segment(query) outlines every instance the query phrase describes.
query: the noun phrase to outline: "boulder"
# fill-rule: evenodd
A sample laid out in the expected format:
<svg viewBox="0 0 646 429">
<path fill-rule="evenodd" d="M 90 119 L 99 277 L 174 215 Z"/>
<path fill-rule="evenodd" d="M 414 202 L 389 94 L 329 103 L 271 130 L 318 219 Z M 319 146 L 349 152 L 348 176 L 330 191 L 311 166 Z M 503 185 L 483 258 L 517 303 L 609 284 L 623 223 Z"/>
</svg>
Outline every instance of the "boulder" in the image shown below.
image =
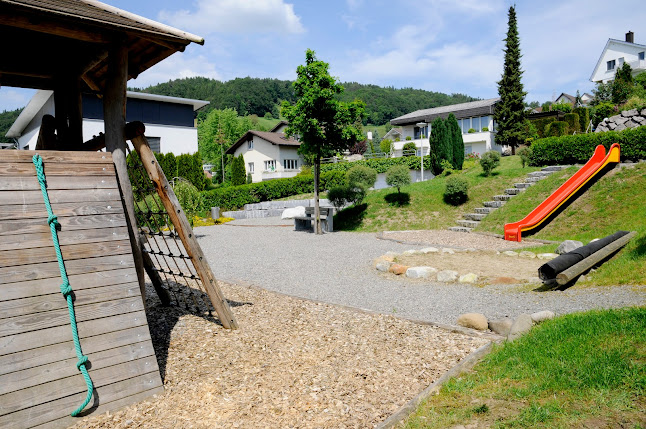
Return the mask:
<svg viewBox="0 0 646 429">
<path fill-rule="evenodd" d="M 527 314 L 520 314 L 514 321 L 510 329 L 508 336 L 508 341 L 513 341 L 532 329 L 533 323 L 531 316 Z"/>
<path fill-rule="evenodd" d="M 474 329 L 483 331 L 488 329 L 488 321 L 486 317 L 482 314 L 478 313 L 467 313 L 459 316 L 457 320 L 457 325 L 461 326 Z"/>
<path fill-rule="evenodd" d="M 390 272 L 397 275 L 401 275 L 405 274 L 407 270 L 410 267 L 399 264 L 391 264 L 389 268 L 389 272 Z"/>
<path fill-rule="evenodd" d="M 506 251 L 502 252 L 503 255 L 513 257 L 517 257 L 519 255 L 518 252 L 512 251 Z"/>
<path fill-rule="evenodd" d="M 418 267 L 411 267 L 407 269 L 406 273 L 406 277 L 413 278 L 427 278 L 438 271 L 437 269 L 432 267 L 426 266 L 420 266 Z"/>
<path fill-rule="evenodd" d="M 558 254 L 562 254 L 567 253 L 576 249 L 583 246 L 583 243 L 579 241 L 571 240 L 565 240 L 560 244 L 556 250 L 557 255 Z"/>
<path fill-rule="evenodd" d="M 542 254 L 537 254 L 537 258 L 543 260 L 550 260 L 555 258 L 559 256 L 558 254 L 552 253 L 540 253 Z"/>
<path fill-rule="evenodd" d="M 646 124 L 646 118 L 642 116 L 636 116 L 632 118 L 633 121 L 638 123 L 638 124 L 642 125 Z"/>
<path fill-rule="evenodd" d="M 459 282 L 462 283 L 469 283 L 473 284 L 473 283 L 477 282 L 478 278 L 479 277 L 475 274 L 473 273 L 469 273 L 459 277 Z"/>
<path fill-rule="evenodd" d="M 411 249 L 412 250 L 407 250 L 403 252 L 403 255 L 412 255 L 421 253 L 417 250 Z"/>
<path fill-rule="evenodd" d="M 621 114 L 621 116 L 626 117 L 630 117 L 638 115 L 638 113 L 637 109 L 632 109 L 630 110 L 622 111 Z"/>
<path fill-rule="evenodd" d="M 615 122 L 611 121 L 607 123 L 607 126 L 609 130 L 615 130 L 616 126 L 617 126 Z"/>
<path fill-rule="evenodd" d="M 382 260 L 378 260 L 375 265 L 375 268 L 379 271 L 384 272 L 388 272 L 392 264 L 393 263 L 388 261 Z"/>
<path fill-rule="evenodd" d="M 431 253 L 435 253 L 439 252 L 439 249 L 434 247 L 429 247 L 419 250 L 423 253 L 426 254 Z"/>
<path fill-rule="evenodd" d="M 453 249 L 449 248 L 442 248 L 441 252 L 447 254 L 453 254 L 456 252 Z"/>
<path fill-rule="evenodd" d="M 531 313 L 531 318 L 534 323 L 540 323 L 546 320 L 550 320 L 554 318 L 555 317 L 555 313 L 551 311 L 547 310 L 543 310 L 543 311 L 536 312 L 532 314 Z"/>
<path fill-rule="evenodd" d="M 437 273 L 437 280 L 441 282 L 452 282 L 456 281 L 458 277 L 458 273 L 456 271 L 448 270 L 444 270 Z"/>
<path fill-rule="evenodd" d="M 536 258 L 536 254 L 534 252 L 528 251 L 521 251 L 519 255 L 520 257 L 525 258 L 533 259 Z"/>
<path fill-rule="evenodd" d="M 297 206 L 292 208 L 288 208 L 284 210 L 281 216 L 281 219 L 292 219 L 295 217 L 303 217 L 306 215 L 305 212 L 305 207 L 303 206 Z"/>
<path fill-rule="evenodd" d="M 620 132 L 618 131 L 622 131 L 628 128 L 625 123 L 620 123 L 619 125 L 618 123 L 614 130 L 615 131 Z"/>
<path fill-rule="evenodd" d="M 488 326 L 490 330 L 502 336 L 508 336 L 513 322 L 512 318 L 505 318 L 501 319 L 489 321 Z"/>
<path fill-rule="evenodd" d="M 633 120 L 629 120 L 631 121 L 627 121 L 624 125 L 628 128 L 635 128 L 641 125 L 637 122 Z"/>
<path fill-rule="evenodd" d="M 640 113 L 642 117 L 643 116 L 646 117 L 646 108 L 645 108 L 643 109 L 642 109 Z"/>
</svg>

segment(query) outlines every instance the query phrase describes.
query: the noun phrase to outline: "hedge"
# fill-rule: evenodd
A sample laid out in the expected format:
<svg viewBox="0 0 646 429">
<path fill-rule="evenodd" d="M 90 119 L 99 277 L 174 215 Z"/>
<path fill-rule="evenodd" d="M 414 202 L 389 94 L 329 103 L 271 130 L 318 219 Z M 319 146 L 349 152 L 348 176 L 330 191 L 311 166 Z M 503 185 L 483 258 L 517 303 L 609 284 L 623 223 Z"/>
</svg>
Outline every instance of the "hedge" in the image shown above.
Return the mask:
<svg viewBox="0 0 646 429">
<path fill-rule="evenodd" d="M 547 136 L 545 134 L 547 125 L 557 120 L 553 117 L 548 117 L 550 118 L 536 119 L 530 120 L 534 125 L 535 126 L 539 136 L 539 138 L 543 138 Z"/>
<path fill-rule="evenodd" d="M 411 170 L 420 170 L 420 161 L 419 157 L 399 157 L 397 158 L 377 158 L 350 162 L 346 162 L 325 164 L 321 165 L 321 172 L 334 171 L 340 171 L 344 172 L 357 165 L 361 165 L 369 167 L 377 171 L 377 173 L 385 173 L 388 169 L 394 165 L 404 164 Z M 424 157 L 424 166 L 425 170 L 430 170 L 430 159 L 428 155 Z"/>
<path fill-rule="evenodd" d="M 590 118 L 590 111 L 588 108 L 584 107 L 573 108 L 573 113 L 579 114 L 580 131 L 584 133 L 587 129 L 589 124 Z"/>
<path fill-rule="evenodd" d="M 580 132 L 580 128 L 581 128 L 579 120 L 579 115 L 576 113 L 567 113 L 564 117 L 564 121 L 568 123 L 568 128 L 567 132 L 568 134 L 572 134 L 575 132 Z"/>
<path fill-rule="evenodd" d="M 621 147 L 621 161 L 629 160 L 634 161 L 646 158 L 646 126 L 639 127 L 618 132 L 613 131 L 551 137 L 537 140 L 531 145 L 532 153 L 530 160 L 530 165 L 536 166 L 566 164 L 585 163 L 592 156 L 597 145 L 603 145 L 607 151 L 613 143 L 619 143 Z"/>
<path fill-rule="evenodd" d="M 223 210 L 233 210 L 241 208 L 246 204 L 269 201 L 294 195 L 313 192 L 314 188 L 313 176 L 309 175 L 304 175 L 291 178 L 278 179 L 238 186 L 234 186 L 207 191 L 202 192 L 204 207 L 219 207 Z M 319 190 L 325 190 L 345 184 L 345 172 L 341 171 L 321 172 Z"/>
<path fill-rule="evenodd" d="M 558 136 L 562 136 L 568 134 L 568 123 L 564 121 L 555 121 L 547 125 L 544 132 L 545 136 L 551 136 L 553 137 Z"/>
</svg>

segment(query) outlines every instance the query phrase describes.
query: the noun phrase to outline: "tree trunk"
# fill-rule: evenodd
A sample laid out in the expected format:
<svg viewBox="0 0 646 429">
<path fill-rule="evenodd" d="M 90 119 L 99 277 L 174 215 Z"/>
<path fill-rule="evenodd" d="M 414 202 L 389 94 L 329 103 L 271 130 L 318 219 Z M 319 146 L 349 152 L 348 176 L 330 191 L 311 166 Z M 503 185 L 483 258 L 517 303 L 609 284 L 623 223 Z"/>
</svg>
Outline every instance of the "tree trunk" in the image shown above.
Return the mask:
<svg viewBox="0 0 646 429">
<path fill-rule="evenodd" d="M 322 232 L 320 218 L 319 192 L 320 165 L 320 157 L 318 154 L 315 159 L 314 178 L 314 210 L 315 222 L 314 226 L 316 234 L 320 235 Z"/>
<path fill-rule="evenodd" d="M 510 154 L 515 155 L 516 155 L 516 145 L 512 145 L 511 148 L 512 153 Z"/>
</svg>

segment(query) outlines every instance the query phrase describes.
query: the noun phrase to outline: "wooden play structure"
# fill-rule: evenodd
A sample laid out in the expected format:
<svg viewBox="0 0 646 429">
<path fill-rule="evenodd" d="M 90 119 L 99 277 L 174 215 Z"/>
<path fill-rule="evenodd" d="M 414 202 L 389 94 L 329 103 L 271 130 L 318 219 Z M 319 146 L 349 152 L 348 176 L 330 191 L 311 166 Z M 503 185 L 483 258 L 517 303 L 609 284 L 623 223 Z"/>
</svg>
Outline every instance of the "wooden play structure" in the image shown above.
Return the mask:
<svg viewBox="0 0 646 429">
<path fill-rule="evenodd" d="M 226 328 L 237 328 L 236 320 L 219 288 L 184 213 L 146 141 L 143 123 L 125 124 L 126 81 L 191 43 L 204 44 L 201 38 L 92 0 L 0 0 L 0 36 L 5 42 L 3 55 L 12 60 L 0 62 L 0 85 L 54 90 L 55 117 L 44 116 L 36 151 L 0 150 L 0 427 L 65 427 L 79 421 L 69 415 L 92 396 L 80 417 L 117 409 L 163 391 L 162 383 L 145 315 L 145 270 L 163 304 L 175 304 L 206 317 L 212 316 Z M 103 100 L 105 134 L 83 143 L 81 93 L 93 93 Z M 127 165 L 128 140 L 132 142 L 138 161 Z M 37 173 L 34 157 L 37 153 L 42 161 L 41 171 Z M 140 179 L 134 193 L 130 178 L 138 174 Z M 147 196 L 157 207 L 141 207 Z"/>
</svg>

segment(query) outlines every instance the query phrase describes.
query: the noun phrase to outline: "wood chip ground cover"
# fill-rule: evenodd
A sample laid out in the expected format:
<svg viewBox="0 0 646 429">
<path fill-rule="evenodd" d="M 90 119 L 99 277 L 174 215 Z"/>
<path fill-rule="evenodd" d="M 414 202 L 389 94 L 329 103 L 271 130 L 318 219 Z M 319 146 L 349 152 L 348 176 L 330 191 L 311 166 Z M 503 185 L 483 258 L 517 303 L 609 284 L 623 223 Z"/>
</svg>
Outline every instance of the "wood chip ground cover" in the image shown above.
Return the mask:
<svg viewBox="0 0 646 429">
<path fill-rule="evenodd" d="M 384 420 L 471 352 L 484 344 L 487 340 L 449 332 L 436 327 L 417 324 L 390 316 L 365 313 L 340 307 L 293 298 L 246 286 L 220 284 L 223 292 L 231 302 L 241 330 L 229 331 L 207 319 L 189 314 L 175 307 L 161 307 L 152 289 L 148 290 L 148 316 L 154 344 L 166 391 L 162 394 L 114 413 L 85 418 L 77 424 L 78 428 L 114 428 L 137 427 L 164 428 L 324 428 L 373 427 Z"/>
</svg>

